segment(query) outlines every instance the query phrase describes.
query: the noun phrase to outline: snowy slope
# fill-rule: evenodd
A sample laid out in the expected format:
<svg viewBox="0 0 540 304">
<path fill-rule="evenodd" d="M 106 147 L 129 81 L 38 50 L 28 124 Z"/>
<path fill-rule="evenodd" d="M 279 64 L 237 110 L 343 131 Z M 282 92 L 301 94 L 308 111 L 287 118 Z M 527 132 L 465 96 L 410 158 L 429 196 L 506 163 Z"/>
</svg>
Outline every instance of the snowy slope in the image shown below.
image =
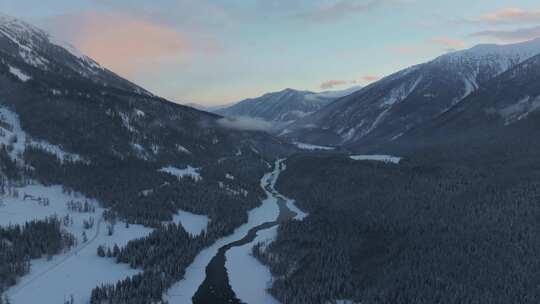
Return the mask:
<svg viewBox="0 0 540 304">
<path fill-rule="evenodd" d="M 180 179 L 186 177 L 190 177 L 197 181 L 201 180 L 202 178 L 199 173 L 200 168 L 195 168 L 188 165 L 185 169 L 179 169 L 175 167 L 171 166 L 165 167 L 160 169 L 159 171 L 165 173 L 172 175 Z"/>
<path fill-rule="evenodd" d="M 232 150 L 243 149 L 243 139 L 254 139 L 253 134 L 226 131 L 217 121 L 220 116 L 176 104 L 155 96 L 138 86 L 106 69 L 68 44 L 59 41 L 48 33 L 25 22 L 5 15 L 0 15 L 0 24 L 0 105 L 19 115 L 23 130 L 32 138 L 53 144 L 65 151 L 81 155 L 99 150 L 100 154 L 112 154 L 116 157 L 135 157 L 146 160 L 155 160 L 164 158 L 168 160 L 189 159 L 204 159 L 221 154 L 232 154 Z M 276 141 L 266 138 L 251 141 L 250 146 L 260 143 L 282 146 Z M 184 160 L 178 164 L 187 164 Z"/>
<path fill-rule="evenodd" d="M 151 229 L 138 225 L 131 225 L 128 229 L 121 221 L 115 225 L 115 233 L 111 236 L 107 235 L 106 223 L 101 219 L 101 213 L 105 210 L 100 208 L 97 201 L 87 198 L 77 192 L 69 194 L 63 192 L 61 186 L 45 186 L 37 184 L 33 184 L 12 189 L 9 194 L 2 197 L 3 203 L 0 207 L 0 225 L 21 224 L 34 219 L 44 219 L 51 216 L 62 218 L 68 214 L 74 222 L 62 227 L 77 238 L 78 245 L 65 253 L 55 256 L 49 261 L 44 258 L 39 260 L 32 260 L 30 273 L 24 276 L 19 283 L 8 290 L 7 294 L 14 304 L 35 303 L 53 304 L 62 302 L 64 298 L 73 295 L 76 303 L 87 303 L 92 289 L 99 284 L 107 282 L 114 282 L 140 271 L 131 269 L 127 265 L 114 263 L 111 259 L 99 258 L 96 253 L 99 245 L 113 246 L 115 244 L 122 246 L 132 239 L 142 237 L 150 233 Z M 81 213 L 70 211 L 66 204 L 71 201 L 80 202 L 88 202 L 97 209 L 91 213 Z M 83 230 L 83 221 L 94 217 L 95 223 L 93 228 Z M 39 199 L 48 199 L 49 206 L 40 203 Z M 84 243 L 82 235 L 84 230 L 89 240 Z M 31 196 L 25 199 L 25 195 Z"/>
<path fill-rule="evenodd" d="M 184 227 L 185 230 L 194 236 L 200 235 L 204 231 L 206 231 L 208 224 L 210 220 L 208 216 L 204 215 L 199 215 L 188 212 L 182 210 L 178 210 L 176 215 L 173 218 L 173 222 L 180 224 Z"/>
<path fill-rule="evenodd" d="M 45 31 L 19 19 L 14 18 L 0 13 L 0 47 L 8 54 L 3 54 L 8 61 L 15 60 L 11 69 L 22 69 L 21 63 L 23 63 L 33 68 L 51 73 L 66 73 L 86 78 L 94 82 L 124 89 L 132 90 L 139 93 L 150 95 L 147 91 L 121 78 L 102 67 L 96 62 L 83 54 L 73 46 L 54 37 Z M 23 59 L 20 63 L 15 59 Z"/>
<path fill-rule="evenodd" d="M 82 304 L 87 303 L 92 289 L 103 283 L 113 283 L 124 278 L 136 274 L 142 270 L 132 269 L 127 264 L 117 264 L 113 259 L 97 257 L 97 248 L 100 244 L 110 248 L 116 244 L 122 248 L 130 240 L 148 235 L 153 230 L 139 225 L 131 224 L 128 229 L 124 223 L 120 221 L 115 225 L 114 235 L 109 236 L 106 228 L 107 224 L 101 218 L 101 213 L 105 210 L 99 207 L 98 201 L 84 197 L 81 193 L 64 193 L 61 186 L 45 186 L 38 184 L 33 184 L 22 187 L 12 188 L 7 195 L 1 197 L 0 210 L 0 226 L 7 226 L 13 224 L 23 224 L 28 221 L 44 219 L 55 215 L 60 219 L 68 215 L 74 222 L 62 227 L 77 238 L 78 245 L 65 253 L 55 256 L 50 261 L 44 258 L 37 260 L 32 260 L 30 273 L 22 277 L 20 282 L 8 290 L 7 294 L 14 304 L 34 303 L 38 302 L 46 304 L 62 303 L 63 299 L 73 295 L 76 304 Z M 200 234 L 208 225 L 208 217 L 179 210 L 173 221 L 182 224 L 186 230 L 194 235 Z M 95 212 L 89 213 L 81 213 L 70 211 L 67 207 L 67 203 L 72 201 L 79 202 L 89 202 L 91 206 L 96 207 Z M 83 230 L 83 221 L 94 217 L 95 225 L 91 229 Z M 37 200 L 47 198 L 50 204 L 46 206 Z M 84 230 L 89 241 L 84 242 L 82 234 Z M 23 199 L 26 194 L 29 198 Z"/>
<path fill-rule="evenodd" d="M 394 144 L 399 145 L 404 143 L 419 144 L 461 141 L 470 141 L 480 143 L 490 139 L 501 145 L 509 145 L 505 142 L 524 141 L 522 137 L 537 133 L 540 111 L 540 54 L 512 68 L 506 72 L 482 85 L 478 91 L 471 95 L 442 115 L 403 136 Z"/>
</svg>

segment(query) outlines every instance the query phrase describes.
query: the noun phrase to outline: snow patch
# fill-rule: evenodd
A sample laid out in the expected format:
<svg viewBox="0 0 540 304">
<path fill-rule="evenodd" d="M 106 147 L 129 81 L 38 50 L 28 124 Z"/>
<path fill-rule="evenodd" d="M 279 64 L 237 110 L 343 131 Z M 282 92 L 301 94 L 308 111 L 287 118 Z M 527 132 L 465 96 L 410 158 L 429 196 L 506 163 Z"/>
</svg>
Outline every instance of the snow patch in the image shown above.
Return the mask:
<svg viewBox="0 0 540 304">
<path fill-rule="evenodd" d="M 144 114 L 146 113 L 138 109 L 135 109 L 135 115 L 140 118 L 146 117 L 144 116 L 147 114 Z"/>
<path fill-rule="evenodd" d="M 527 117 L 531 113 L 539 109 L 540 107 L 540 96 L 535 98 L 529 97 L 531 96 L 526 96 L 520 100 L 516 103 L 503 108 L 497 112 L 505 119 L 505 125 L 509 125 L 515 122 Z"/>
<path fill-rule="evenodd" d="M 176 147 L 179 152 L 188 154 L 192 154 L 193 153 L 184 147 L 184 146 L 177 144 Z"/>
<path fill-rule="evenodd" d="M 390 111 L 391 107 L 388 107 L 388 108 L 381 112 L 376 118 L 370 127 L 365 133 L 364 135 L 367 134 L 371 133 L 384 119 L 384 118 L 389 111 Z"/>
<path fill-rule="evenodd" d="M 361 160 L 378 161 L 397 164 L 401 161 L 402 158 L 400 157 L 391 156 L 387 155 L 352 155 L 354 156 L 349 156 L 351 159 L 356 160 Z"/>
<path fill-rule="evenodd" d="M 15 76 L 20 80 L 23 82 L 26 82 L 32 78 L 26 74 L 19 69 L 11 66 L 9 66 L 9 70 L 11 74 Z"/>
<path fill-rule="evenodd" d="M 165 167 L 160 169 L 159 172 L 162 172 L 175 176 L 180 179 L 186 177 L 190 177 L 199 182 L 202 178 L 199 172 L 200 168 L 195 168 L 188 165 L 187 168 L 183 169 L 179 169 L 175 167 L 171 166 Z"/>
<path fill-rule="evenodd" d="M 394 105 L 395 103 L 400 102 L 407 98 L 416 88 L 423 78 L 424 77 L 420 76 L 412 82 L 405 83 L 393 89 L 387 94 L 384 97 L 381 101 L 381 107 L 390 106 Z"/>
<path fill-rule="evenodd" d="M 137 132 L 136 131 L 136 129 L 132 126 L 129 115 L 125 113 L 120 112 L 119 114 L 121 118 L 123 126 L 129 131 L 133 133 Z"/>
<path fill-rule="evenodd" d="M 316 145 L 298 142 L 293 142 L 294 145 L 301 149 L 306 150 L 335 150 L 335 147 L 323 146 Z"/>
<path fill-rule="evenodd" d="M 182 225 L 185 230 L 194 236 L 197 236 L 207 229 L 209 221 L 210 221 L 209 217 L 205 215 L 200 215 L 181 210 L 178 210 L 177 213 L 173 218 L 173 222 L 177 223 Z"/>
</svg>

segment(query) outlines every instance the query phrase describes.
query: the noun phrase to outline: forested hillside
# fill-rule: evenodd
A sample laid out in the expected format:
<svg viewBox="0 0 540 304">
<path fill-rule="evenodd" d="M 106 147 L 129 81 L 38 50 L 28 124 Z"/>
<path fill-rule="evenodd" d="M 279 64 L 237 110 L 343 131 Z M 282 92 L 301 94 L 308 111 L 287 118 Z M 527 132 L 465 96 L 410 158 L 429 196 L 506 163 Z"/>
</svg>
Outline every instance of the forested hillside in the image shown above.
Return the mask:
<svg viewBox="0 0 540 304">
<path fill-rule="evenodd" d="M 276 242 L 255 248 L 254 253 L 260 260 L 270 266 L 275 278 L 271 291 L 282 303 L 321 303 L 341 299 L 348 299 L 363 303 L 535 303 L 539 296 L 538 279 L 540 240 L 537 232 L 539 228 L 540 167 L 537 154 L 540 145 L 525 135 L 518 140 L 515 135 L 500 136 L 498 143 L 471 145 L 464 147 L 433 147 L 429 150 L 420 151 L 397 164 L 367 161 L 356 161 L 343 156 L 315 155 L 297 155 L 287 160 L 287 168 L 276 185 L 281 192 L 297 200 L 297 204 L 311 215 L 303 221 L 294 221 L 280 226 Z"/>
</svg>

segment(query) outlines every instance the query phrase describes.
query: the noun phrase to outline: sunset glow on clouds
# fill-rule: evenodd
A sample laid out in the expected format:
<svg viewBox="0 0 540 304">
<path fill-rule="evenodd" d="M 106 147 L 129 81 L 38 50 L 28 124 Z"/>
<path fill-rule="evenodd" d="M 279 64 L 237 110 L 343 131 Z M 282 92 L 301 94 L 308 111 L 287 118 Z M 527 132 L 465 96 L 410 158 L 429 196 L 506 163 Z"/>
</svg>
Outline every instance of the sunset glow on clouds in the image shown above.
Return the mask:
<svg viewBox="0 0 540 304">
<path fill-rule="evenodd" d="M 103 14 L 91 12 L 70 16 L 65 16 L 56 21 L 58 32 L 64 31 L 63 36 L 68 39 L 83 52 L 110 69 L 128 77 L 144 71 L 153 65 L 172 64 L 182 63 L 189 59 L 192 46 L 189 36 L 172 28 L 123 15 Z M 66 29 L 61 28 L 67 24 L 71 25 Z"/>
<path fill-rule="evenodd" d="M 471 47 L 479 43 L 507 43 L 532 39 L 540 36 L 540 3 L 536 0 L 443 1 L 421 0 L 134 0 L 53 0 L 49 1 L 27 0 L 1 0 L 0 11 L 21 18 L 44 28 L 62 40 L 66 40 L 103 65 L 157 94 L 178 102 L 196 102 L 204 104 L 224 104 L 289 87 L 305 90 L 345 89 L 351 86 L 366 85 L 403 68 L 430 60 L 447 52 Z"/>
<path fill-rule="evenodd" d="M 479 22 L 484 22 L 494 24 L 521 23 L 540 22 L 540 9 L 530 10 L 524 10 L 526 9 L 511 7 L 513 8 L 506 8 L 487 13 L 473 20 Z"/>
</svg>

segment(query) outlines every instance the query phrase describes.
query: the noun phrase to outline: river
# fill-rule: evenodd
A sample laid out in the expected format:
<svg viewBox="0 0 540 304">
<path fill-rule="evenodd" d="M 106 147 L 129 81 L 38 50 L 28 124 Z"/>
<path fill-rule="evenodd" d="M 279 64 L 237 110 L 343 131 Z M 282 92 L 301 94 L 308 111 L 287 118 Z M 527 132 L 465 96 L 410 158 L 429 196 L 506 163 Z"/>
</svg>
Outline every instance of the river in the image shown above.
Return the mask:
<svg viewBox="0 0 540 304">
<path fill-rule="evenodd" d="M 295 206 L 293 201 L 280 194 L 274 187 L 280 174 L 285 168 L 284 160 L 277 160 L 274 166 L 274 170 L 264 175 L 260 182 L 267 195 L 261 206 L 249 212 L 248 222 L 240 227 L 231 235 L 219 240 L 212 246 L 202 251 L 196 258 L 193 264 L 188 267 L 185 278 L 170 289 L 167 296 L 169 303 L 192 303 L 196 304 L 219 303 L 243 303 L 234 292 L 229 282 L 229 277 L 226 266 L 226 252 L 234 248 L 240 247 L 253 242 L 257 236 L 258 232 L 275 227 L 281 223 L 295 218 L 302 219 L 305 215 Z M 245 279 L 250 280 L 250 276 Z M 262 293 L 267 291 L 262 289 Z"/>
</svg>

